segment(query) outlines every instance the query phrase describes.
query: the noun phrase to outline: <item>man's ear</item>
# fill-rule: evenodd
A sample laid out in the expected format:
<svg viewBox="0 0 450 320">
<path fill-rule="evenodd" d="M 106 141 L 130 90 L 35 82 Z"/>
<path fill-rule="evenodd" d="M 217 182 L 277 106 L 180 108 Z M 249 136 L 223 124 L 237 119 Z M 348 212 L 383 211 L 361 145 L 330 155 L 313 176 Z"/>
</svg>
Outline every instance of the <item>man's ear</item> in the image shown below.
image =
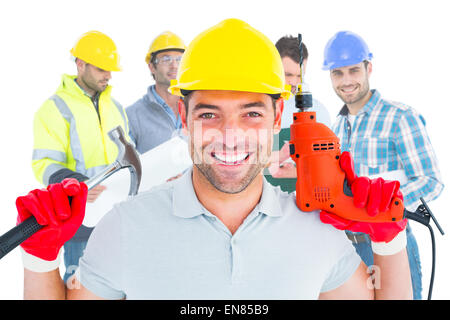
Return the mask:
<svg viewBox="0 0 450 320">
<path fill-rule="evenodd" d="M 188 135 L 187 124 L 187 116 L 185 104 L 182 98 L 180 96 L 180 99 L 178 101 L 178 113 L 179 113 L 182 124 L 182 126 L 183 134 Z"/>
<path fill-rule="evenodd" d="M 83 73 L 85 67 L 87 63 L 82 60 L 78 58 L 76 58 L 75 61 L 78 73 Z"/>
<path fill-rule="evenodd" d="M 281 128 L 281 124 L 282 114 L 284 107 L 284 99 L 280 97 L 275 103 L 275 111 L 274 130 L 274 134 L 278 134 L 280 132 Z"/>
<path fill-rule="evenodd" d="M 153 63 L 149 62 L 151 63 L 148 63 L 149 71 L 150 69 L 151 74 L 153 74 L 157 71 L 156 70 L 153 64 Z"/>
<path fill-rule="evenodd" d="M 367 71 L 368 77 L 370 77 L 372 73 L 372 63 L 369 61 L 367 65 Z"/>
</svg>

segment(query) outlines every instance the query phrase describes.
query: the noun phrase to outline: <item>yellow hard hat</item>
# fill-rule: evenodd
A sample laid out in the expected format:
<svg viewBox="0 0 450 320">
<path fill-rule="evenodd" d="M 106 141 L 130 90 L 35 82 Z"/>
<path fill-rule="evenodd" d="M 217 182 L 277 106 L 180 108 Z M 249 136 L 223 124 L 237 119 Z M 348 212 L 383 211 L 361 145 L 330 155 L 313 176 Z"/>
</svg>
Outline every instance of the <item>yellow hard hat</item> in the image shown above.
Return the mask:
<svg viewBox="0 0 450 320">
<path fill-rule="evenodd" d="M 151 44 L 147 53 L 145 60 L 148 65 L 151 59 L 151 55 L 160 51 L 165 50 L 169 50 L 171 49 L 185 51 L 186 47 L 182 39 L 173 33 L 169 31 L 165 31 L 156 37 Z"/>
<path fill-rule="evenodd" d="M 266 36 L 243 21 L 236 19 L 227 19 L 199 34 L 190 44 L 183 55 L 178 70 L 177 79 L 172 80 L 168 91 L 175 95 L 183 96 L 182 90 L 225 90 L 253 92 L 271 94 L 279 94 L 287 100 L 290 96 L 289 86 L 285 84 L 284 70 L 279 52 L 274 45 Z"/>
<path fill-rule="evenodd" d="M 90 31 L 85 33 L 79 38 L 74 46 L 70 51 L 73 56 L 104 70 L 109 71 L 120 71 L 121 69 L 119 63 L 120 57 L 119 57 L 115 43 L 106 35 L 98 31 Z"/>
</svg>

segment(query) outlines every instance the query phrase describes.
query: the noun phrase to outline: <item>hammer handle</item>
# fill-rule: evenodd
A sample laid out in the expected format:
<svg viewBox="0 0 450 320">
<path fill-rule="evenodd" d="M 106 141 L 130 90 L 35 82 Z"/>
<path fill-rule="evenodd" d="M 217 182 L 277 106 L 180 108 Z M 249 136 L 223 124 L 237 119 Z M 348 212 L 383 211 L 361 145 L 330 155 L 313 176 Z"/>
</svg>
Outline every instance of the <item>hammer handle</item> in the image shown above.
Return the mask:
<svg viewBox="0 0 450 320">
<path fill-rule="evenodd" d="M 36 232 L 40 230 L 43 226 L 37 223 L 36 218 L 33 216 L 30 217 L 0 237 L 0 259 L 11 251 Z"/>
<path fill-rule="evenodd" d="M 11 251 L 38 231 L 45 226 L 39 224 L 34 216 L 31 216 L 10 230 L 0 237 L 0 259 Z M 73 197 L 68 197 L 70 204 Z"/>
<path fill-rule="evenodd" d="M 45 226 L 43 226 L 38 224 L 34 216 L 30 217 L 10 230 L 0 237 L 0 259 L 2 258 L 11 251 L 39 230 Z M 86 185 L 88 186 L 88 190 L 90 190 L 100 183 L 116 171 L 115 170 L 120 169 L 116 162 L 109 166 L 97 175 L 90 179 L 85 181 Z M 71 201 L 71 197 L 69 197 L 69 201 Z"/>
<path fill-rule="evenodd" d="M 132 145 L 126 141 L 124 132 L 122 128 L 119 126 L 109 132 L 108 134 L 112 140 L 117 146 L 119 150 L 119 154 L 118 159 L 123 159 L 125 155 L 131 152 L 138 165 L 137 169 L 133 164 L 125 166 L 118 160 L 115 161 L 93 177 L 86 181 L 84 181 L 90 190 L 117 171 L 125 167 L 129 167 L 134 170 L 132 173 L 132 184 L 130 187 L 130 195 L 135 195 L 138 191 L 141 173 L 140 161 L 136 151 Z M 34 216 L 32 216 L 10 230 L 0 237 L 0 259 L 27 239 L 42 228 L 44 227 L 38 224 Z M 69 196 L 69 202 L 71 199 Z M 126 147 L 128 151 L 125 150 Z"/>
</svg>

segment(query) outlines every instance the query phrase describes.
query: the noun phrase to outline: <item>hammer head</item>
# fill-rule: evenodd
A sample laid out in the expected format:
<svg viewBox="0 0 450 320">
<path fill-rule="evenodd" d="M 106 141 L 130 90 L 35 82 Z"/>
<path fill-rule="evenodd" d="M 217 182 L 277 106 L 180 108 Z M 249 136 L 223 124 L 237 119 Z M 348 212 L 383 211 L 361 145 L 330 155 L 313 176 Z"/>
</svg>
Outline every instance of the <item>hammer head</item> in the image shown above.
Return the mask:
<svg viewBox="0 0 450 320">
<path fill-rule="evenodd" d="M 138 192 L 141 180 L 142 173 L 142 169 L 140 159 L 138 154 L 133 145 L 126 140 L 124 132 L 122 127 L 118 126 L 111 130 L 108 134 L 110 138 L 117 146 L 119 151 L 117 159 L 115 161 L 117 165 L 121 168 L 128 168 L 130 171 L 130 184 L 129 195 L 136 195 Z"/>
</svg>

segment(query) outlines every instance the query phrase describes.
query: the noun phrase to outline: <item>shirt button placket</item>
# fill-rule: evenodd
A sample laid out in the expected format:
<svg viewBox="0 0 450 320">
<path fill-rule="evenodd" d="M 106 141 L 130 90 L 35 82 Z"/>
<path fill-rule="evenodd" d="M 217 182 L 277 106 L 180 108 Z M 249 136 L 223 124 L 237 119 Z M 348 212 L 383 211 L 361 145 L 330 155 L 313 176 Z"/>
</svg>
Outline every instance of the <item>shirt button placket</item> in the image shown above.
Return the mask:
<svg viewBox="0 0 450 320">
<path fill-rule="evenodd" d="M 230 246 L 232 262 L 231 269 L 231 280 L 232 284 L 237 284 L 240 280 L 240 275 L 239 260 L 240 256 L 239 251 L 239 246 L 237 245 L 237 241 L 235 236 L 232 236 Z"/>
</svg>

